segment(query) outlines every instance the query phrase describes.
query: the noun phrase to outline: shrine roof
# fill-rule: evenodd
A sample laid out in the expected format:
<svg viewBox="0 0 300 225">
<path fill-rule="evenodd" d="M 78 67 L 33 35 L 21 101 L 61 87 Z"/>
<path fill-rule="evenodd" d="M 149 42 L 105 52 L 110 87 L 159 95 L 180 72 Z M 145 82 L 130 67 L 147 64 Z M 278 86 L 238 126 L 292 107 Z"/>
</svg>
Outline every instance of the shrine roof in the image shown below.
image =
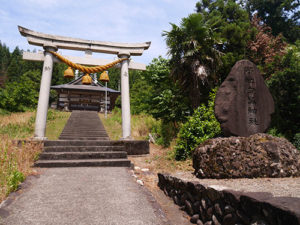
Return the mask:
<svg viewBox="0 0 300 225">
<path fill-rule="evenodd" d="M 69 90 L 76 90 L 89 91 L 93 91 L 104 92 L 106 89 L 106 87 L 101 84 L 96 80 L 93 77 L 92 80 L 92 84 L 88 85 L 83 85 L 81 81 L 83 76 L 80 76 L 79 78 L 68 83 L 59 85 L 51 86 L 51 89 L 58 90 L 62 89 Z M 107 91 L 113 93 L 120 93 L 119 91 L 109 88 L 107 88 Z"/>
</svg>

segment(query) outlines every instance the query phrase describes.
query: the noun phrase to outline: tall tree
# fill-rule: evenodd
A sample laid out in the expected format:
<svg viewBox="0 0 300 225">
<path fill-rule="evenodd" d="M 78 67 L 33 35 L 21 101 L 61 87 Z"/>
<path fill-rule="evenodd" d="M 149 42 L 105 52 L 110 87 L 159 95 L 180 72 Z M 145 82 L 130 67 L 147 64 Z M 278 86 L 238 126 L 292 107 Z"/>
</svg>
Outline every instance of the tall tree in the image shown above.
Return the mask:
<svg viewBox="0 0 300 225">
<path fill-rule="evenodd" d="M 155 118 L 164 120 L 166 122 L 170 122 L 175 123 L 180 121 L 184 121 L 187 115 L 189 115 L 190 111 L 188 99 L 183 95 L 181 90 L 178 84 L 173 82 L 170 76 L 170 68 L 169 61 L 159 56 L 158 58 L 154 58 L 151 63 L 147 66 L 147 70 L 139 74 L 139 79 L 136 80 L 131 91 L 131 101 L 132 107 L 134 112 L 146 112 L 150 114 Z"/>
<path fill-rule="evenodd" d="M 263 20 L 264 23 L 272 28 L 272 32 L 276 37 L 280 32 L 285 36 L 290 43 L 295 43 L 296 40 L 300 38 L 300 0 L 244 0 L 246 7 L 250 14 L 257 13 L 259 17 Z"/>
<path fill-rule="evenodd" d="M 248 44 L 249 51 L 248 52 L 248 56 L 251 61 L 258 65 L 265 79 L 269 79 L 275 72 L 282 69 L 283 67 L 281 60 L 286 52 L 286 42 L 284 42 L 281 34 L 276 37 L 272 35 L 272 29 L 265 24 L 261 22 L 260 18 L 257 17 L 256 13 L 252 18 L 251 22 L 252 26 L 258 30 L 253 41 L 252 39 Z"/>
<path fill-rule="evenodd" d="M 170 63 L 172 68 L 171 74 L 175 81 L 178 81 L 182 87 L 188 94 L 194 108 L 198 106 L 200 102 L 205 100 L 209 91 L 210 87 L 216 83 L 216 79 L 217 65 L 219 64 L 221 52 L 214 47 L 222 42 L 221 41 L 207 24 L 203 15 L 195 13 L 190 15 L 186 18 L 183 18 L 180 26 L 171 23 L 172 28 L 170 32 L 164 31 L 162 35 L 166 37 L 166 41 L 168 48 L 168 53 L 171 57 Z"/>
<path fill-rule="evenodd" d="M 2 108 L 11 111 L 24 111 L 28 108 L 31 108 L 36 106 L 38 98 L 40 78 L 41 79 L 39 70 L 34 71 L 29 71 L 25 73 L 19 77 L 18 81 L 7 82 L 5 89 L 0 89 L 0 108 Z"/>
<path fill-rule="evenodd" d="M 151 115 L 155 118 L 161 120 L 161 122 L 158 133 L 159 137 L 157 142 L 165 146 L 169 146 L 170 142 L 176 135 L 178 131 L 180 122 L 184 122 L 186 120 L 187 116 L 191 114 L 190 104 L 188 98 L 184 95 L 177 82 L 173 81 L 170 76 L 170 66 L 169 61 L 159 56 L 158 58 L 154 58 L 151 63 L 147 66 L 147 70 L 139 73 L 137 78 L 131 90 L 131 108 L 133 113 L 147 113 Z"/>
<path fill-rule="evenodd" d="M 6 45 L 1 43 L 1 40 L 0 43 L 0 75 L 5 76 L 10 62 L 10 54 L 9 49 Z"/>
<path fill-rule="evenodd" d="M 162 35 L 166 37 L 166 42 L 169 50 L 168 52 L 171 57 L 172 76 L 175 80 L 179 81 L 184 90 L 187 92 L 194 108 L 207 101 L 209 92 L 213 87 L 221 83 L 227 75 L 230 69 L 237 60 L 245 58 L 247 49 L 247 43 L 254 35 L 254 31 L 251 27 L 247 12 L 233 0 L 218 0 L 214 1 L 210 0 L 204 0 L 196 3 L 197 13 L 189 15 L 187 18 L 183 18 L 180 26 L 171 23 L 172 28 L 170 32 L 165 31 Z"/>
<path fill-rule="evenodd" d="M 22 64 L 21 66 L 22 58 L 22 53 L 21 51 L 17 46 L 12 53 L 10 59 L 10 61 L 9 65 L 7 69 L 7 76 L 9 81 L 17 81 L 20 77 L 25 71 L 22 70 Z"/>
</svg>

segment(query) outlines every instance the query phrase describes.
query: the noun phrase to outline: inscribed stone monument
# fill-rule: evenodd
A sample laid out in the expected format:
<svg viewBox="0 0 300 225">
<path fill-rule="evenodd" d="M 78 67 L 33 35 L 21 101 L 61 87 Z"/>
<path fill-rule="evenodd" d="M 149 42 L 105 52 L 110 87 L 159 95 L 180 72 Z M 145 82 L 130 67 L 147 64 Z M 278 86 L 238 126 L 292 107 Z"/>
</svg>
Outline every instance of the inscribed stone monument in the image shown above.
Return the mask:
<svg viewBox="0 0 300 225">
<path fill-rule="evenodd" d="M 229 136 L 244 136 L 246 137 L 256 133 L 266 132 L 271 120 L 271 115 L 274 111 L 274 104 L 273 99 L 257 67 L 253 63 L 248 60 L 241 60 L 236 63 L 227 77 L 218 90 L 215 101 L 215 113 L 216 117 L 220 123 L 224 135 Z"/>
</svg>

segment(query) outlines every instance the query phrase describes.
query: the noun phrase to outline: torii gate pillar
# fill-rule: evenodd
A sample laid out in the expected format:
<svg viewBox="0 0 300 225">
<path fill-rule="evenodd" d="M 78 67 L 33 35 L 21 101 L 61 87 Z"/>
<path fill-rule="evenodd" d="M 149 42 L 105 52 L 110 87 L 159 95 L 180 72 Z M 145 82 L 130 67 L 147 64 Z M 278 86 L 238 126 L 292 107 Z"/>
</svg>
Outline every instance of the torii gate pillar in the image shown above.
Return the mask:
<svg viewBox="0 0 300 225">
<path fill-rule="evenodd" d="M 117 55 L 121 58 L 125 58 L 129 59 L 127 60 L 122 61 L 121 66 L 121 98 L 122 118 L 122 139 L 131 139 L 131 122 L 130 105 L 129 84 L 129 77 L 128 68 L 130 52 L 121 52 Z"/>
<path fill-rule="evenodd" d="M 44 45 L 43 47 L 46 51 L 44 53 L 44 58 L 43 69 L 40 87 L 40 88 L 37 111 L 36 115 L 35 130 L 34 135 L 35 139 L 42 140 L 48 139 L 45 136 L 46 126 L 48 107 L 49 102 L 50 88 L 52 75 L 54 56 L 49 52 L 47 50 L 56 51 L 58 47 L 49 45 Z"/>
</svg>

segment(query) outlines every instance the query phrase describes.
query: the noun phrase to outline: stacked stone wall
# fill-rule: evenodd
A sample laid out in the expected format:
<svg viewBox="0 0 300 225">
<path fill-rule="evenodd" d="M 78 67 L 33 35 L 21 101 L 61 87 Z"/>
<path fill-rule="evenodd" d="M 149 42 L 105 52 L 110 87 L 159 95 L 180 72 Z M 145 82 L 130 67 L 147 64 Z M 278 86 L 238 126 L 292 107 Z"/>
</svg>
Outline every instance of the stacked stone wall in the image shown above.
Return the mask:
<svg viewBox="0 0 300 225">
<path fill-rule="evenodd" d="M 167 174 L 158 173 L 159 182 L 158 186 L 178 205 L 191 216 L 191 221 L 193 224 L 204 225 L 233 225 L 237 224 L 254 225 L 300 225 L 300 198 L 284 197 L 273 197 L 272 193 L 262 192 L 239 192 L 231 190 L 224 190 L 220 187 L 207 187 L 198 182 L 189 182 Z"/>
</svg>

